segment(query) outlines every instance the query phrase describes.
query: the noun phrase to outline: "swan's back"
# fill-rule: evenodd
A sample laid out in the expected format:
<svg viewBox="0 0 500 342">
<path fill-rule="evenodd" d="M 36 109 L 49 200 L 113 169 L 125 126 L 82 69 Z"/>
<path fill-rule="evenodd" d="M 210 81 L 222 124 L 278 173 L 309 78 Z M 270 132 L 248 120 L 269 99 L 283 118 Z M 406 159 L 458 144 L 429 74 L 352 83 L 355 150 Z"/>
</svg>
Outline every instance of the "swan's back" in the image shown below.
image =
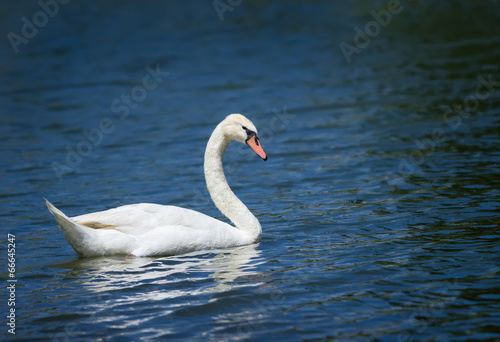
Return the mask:
<svg viewBox="0 0 500 342">
<path fill-rule="evenodd" d="M 91 213 L 69 218 L 58 209 L 48 202 L 49 210 L 54 214 L 68 241 L 79 254 L 86 256 L 128 254 L 137 256 L 154 255 L 174 255 L 186 253 L 197 250 L 233 247 L 252 243 L 247 235 L 240 230 L 228 224 L 192 210 L 178 207 L 147 203 L 127 205 L 99 212 Z"/>
</svg>

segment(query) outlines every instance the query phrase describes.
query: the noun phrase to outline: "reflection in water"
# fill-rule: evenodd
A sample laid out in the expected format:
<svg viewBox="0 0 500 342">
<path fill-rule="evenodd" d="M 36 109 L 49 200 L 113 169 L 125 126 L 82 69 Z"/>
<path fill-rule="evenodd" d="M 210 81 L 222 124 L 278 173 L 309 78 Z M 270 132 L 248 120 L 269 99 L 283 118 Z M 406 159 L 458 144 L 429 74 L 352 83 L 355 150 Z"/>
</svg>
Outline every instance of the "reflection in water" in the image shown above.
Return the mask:
<svg viewBox="0 0 500 342">
<path fill-rule="evenodd" d="M 85 258 L 53 266 L 60 268 L 70 268 L 70 276 L 81 276 L 85 273 L 83 285 L 87 288 L 97 293 L 132 288 L 150 283 L 157 285 L 168 285 L 177 282 L 181 275 L 183 281 L 195 281 L 201 278 L 199 273 L 203 273 L 203 280 L 207 275 L 215 281 L 215 286 L 205 288 L 195 294 L 208 292 L 223 292 L 231 289 L 235 280 L 243 276 L 251 276 L 257 274 L 256 267 L 262 263 L 259 259 L 260 252 L 256 248 L 256 244 L 233 249 L 212 251 L 207 255 L 207 251 L 195 252 L 189 254 L 159 258 L 100 257 L 96 258 Z M 178 296 L 191 295 L 193 290 L 187 289 L 183 291 L 166 292 L 161 290 L 141 294 L 142 300 L 153 299 L 174 298 Z"/>
<path fill-rule="evenodd" d="M 256 245 L 250 245 L 228 250 L 219 250 L 208 252 L 194 252 L 186 255 L 158 258 L 101 257 L 79 259 L 71 262 L 52 266 L 56 268 L 69 269 L 66 277 L 77 277 L 81 279 L 82 292 L 88 292 L 84 300 L 77 303 L 74 311 L 86 317 L 86 323 L 91 324 L 115 321 L 114 326 L 121 328 L 133 327 L 149 321 L 155 321 L 154 336 L 161 336 L 170 332 L 171 328 L 163 325 L 175 318 L 170 316 L 176 313 L 184 315 L 198 305 L 213 305 L 225 293 L 236 291 L 243 287 L 255 287 L 263 284 L 262 277 L 258 276 L 258 266 L 264 262 Z M 253 280 L 249 286 L 245 281 L 238 284 L 238 278 L 249 278 Z M 158 316 L 149 313 L 156 308 L 161 308 L 162 314 Z M 228 299 L 234 294 L 227 294 Z"/>
</svg>

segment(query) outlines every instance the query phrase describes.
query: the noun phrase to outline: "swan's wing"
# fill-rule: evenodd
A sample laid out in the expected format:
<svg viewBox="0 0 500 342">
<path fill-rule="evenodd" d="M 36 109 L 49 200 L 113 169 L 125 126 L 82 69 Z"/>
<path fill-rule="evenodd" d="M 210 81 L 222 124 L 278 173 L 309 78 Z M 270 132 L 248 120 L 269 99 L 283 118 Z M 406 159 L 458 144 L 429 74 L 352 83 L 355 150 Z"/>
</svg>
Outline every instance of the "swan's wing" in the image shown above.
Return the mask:
<svg viewBox="0 0 500 342">
<path fill-rule="evenodd" d="M 103 211 L 77 216 L 72 219 L 79 224 L 94 229 L 114 229 L 127 234 L 136 235 L 141 235 L 149 232 L 155 229 L 171 227 L 188 228 L 199 230 L 210 230 L 223 225 L 225 229 L 234 227 L 203 214 L 192 210 L 173 206 L 166 206 L 157 204 L 143 203 L 138 204 L 127 205 Z"/>
</svg>

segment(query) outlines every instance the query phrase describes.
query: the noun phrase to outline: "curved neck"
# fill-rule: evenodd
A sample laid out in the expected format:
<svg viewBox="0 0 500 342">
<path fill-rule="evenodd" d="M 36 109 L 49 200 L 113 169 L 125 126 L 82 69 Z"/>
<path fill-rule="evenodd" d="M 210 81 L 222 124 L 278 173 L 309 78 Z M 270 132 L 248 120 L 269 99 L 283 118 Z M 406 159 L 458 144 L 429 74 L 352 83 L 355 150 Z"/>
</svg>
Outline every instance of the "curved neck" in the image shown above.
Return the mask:
<svg viewBox="0 0 500 342">
<path fill-rule="evenodd" d="M 231 140 L 225 136 L 222 126 L 218 125 L 212 134 L 207 144 L 204 160 L 204 171 L 208 190 L 214 203 L 220 211 L 232 221 L 237 228 L 245 232 L 253 237 L 259 241 L 261 234 L 261 226 L 258 220 L 232 191 L 228 184 L 223 171 L 223 156 L 225 151 Z"/>
</svg>

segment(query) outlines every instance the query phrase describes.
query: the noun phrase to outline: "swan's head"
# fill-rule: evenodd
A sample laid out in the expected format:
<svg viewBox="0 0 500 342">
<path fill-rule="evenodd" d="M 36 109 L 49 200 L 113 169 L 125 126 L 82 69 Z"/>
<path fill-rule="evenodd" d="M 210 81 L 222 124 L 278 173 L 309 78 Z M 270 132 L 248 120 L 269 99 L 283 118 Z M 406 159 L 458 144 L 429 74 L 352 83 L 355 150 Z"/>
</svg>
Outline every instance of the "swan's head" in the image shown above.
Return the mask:
<svg viewBox="0 0 500 342">
<path fill-rule="evenodd" d="M 252 150 L 264 160 L 267 160 L 267 156 L 262 147 L 260 143 L 257 130 L 253 123 L 248 119 L 244 116 L 240 114 L 232 114 L 228 116 L 223 122 L 225 134 L 231 139 L 239 142 L 244 143 L 249 146 Z"/>
</svg>

